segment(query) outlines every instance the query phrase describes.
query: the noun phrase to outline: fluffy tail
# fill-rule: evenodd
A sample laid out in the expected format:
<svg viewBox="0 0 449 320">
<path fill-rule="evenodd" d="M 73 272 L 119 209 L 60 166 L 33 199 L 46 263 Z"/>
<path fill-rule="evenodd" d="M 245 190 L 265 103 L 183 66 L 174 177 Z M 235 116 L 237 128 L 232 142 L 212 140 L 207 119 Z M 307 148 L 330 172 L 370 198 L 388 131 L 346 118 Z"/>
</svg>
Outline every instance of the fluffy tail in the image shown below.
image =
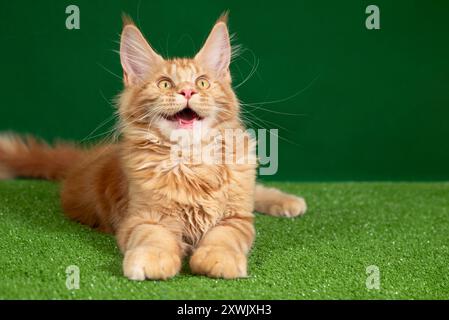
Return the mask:
<svg viewBox="0 0 449 320">
<path fill-rule="evenodd" d="M 13 134 L 0 134 L 0 179 L 11 179 L 15 177 L 20 177 L 35 178 L 53 180 L 59 180 L 63 179 L 72 165 L 79 162 L 84 152 L 83 150 L 73 145 L 65 143 L 60 143 L 50 146 L 44 142 L 30 136 L 21 137 Z"/>
</svg>

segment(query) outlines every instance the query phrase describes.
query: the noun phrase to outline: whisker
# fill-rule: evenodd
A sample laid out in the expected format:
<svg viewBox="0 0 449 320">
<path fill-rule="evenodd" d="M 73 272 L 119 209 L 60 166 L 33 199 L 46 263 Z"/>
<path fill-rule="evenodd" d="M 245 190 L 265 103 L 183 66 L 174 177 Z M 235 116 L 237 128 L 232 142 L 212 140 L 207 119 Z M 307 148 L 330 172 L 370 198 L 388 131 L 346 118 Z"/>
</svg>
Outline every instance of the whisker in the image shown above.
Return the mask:
<svg viewBox="0 0 449 320">
<path fill-rule="evenodd" d="M 259 61 L 255 56 L 254 64 L 248 76 L 241 82 L 238 85 L 234 86 L 234 89 L 236 89 L 238 88 L 247 82 L 255 73 L 256 72 L 259 65 Z"/>
<path fill-rule="evenodd" d="M 245 105 L 248 105 L 253 106 L 262 105 L 275 104 L 285 102 L 290 100 L 294 98 L 310 88 L 316 81 L 321 75 L 322 74 L 318 74 L 315 78 L 310 81 L 306 86 L 292 95 L 282 99 L 272 100 L 273 101 L 257 102 L 248 104 L 244 103 L 241 104 Z"/>
<path fill-rule="evenodd" d="M 250 104 L 241 104 L 244 105 L 246 107 L 250 107 L 254 109 L 252 110 L 262 110 L 262 111 L 271 113 L 276 114 L 290 116 L 304 116 L 307 114 L 302 114 L 290 113 L 278 111 L 268 109 L 258 106 L 254 106 Z"/>
<path fill-rule="evenodd" d="M 102 127 L 106 125 L 108 123 L 116 118 L 117 114 L 115 113 L 113 113 L 113 114 L 100 123 L 97 127 L 84 138 L 81 141 L 81 143 L 88 140 L 92 139 L 92 137 L 91 136 Z M 100 94 L 102 98 L 106 101 L 107 104 L 115 109 L 115 106 L 109 101 L 107 99 L 104 95 L 102 91 L 100 89 Z"/>
<path fill-rule="evenodd" d="M 110 74 L 114 76 L 122 81 L 122 77 L 121 77 L 110 70 L 100 63 L 97 63 L 98 67 L 99 66 Z"/>
</svg>

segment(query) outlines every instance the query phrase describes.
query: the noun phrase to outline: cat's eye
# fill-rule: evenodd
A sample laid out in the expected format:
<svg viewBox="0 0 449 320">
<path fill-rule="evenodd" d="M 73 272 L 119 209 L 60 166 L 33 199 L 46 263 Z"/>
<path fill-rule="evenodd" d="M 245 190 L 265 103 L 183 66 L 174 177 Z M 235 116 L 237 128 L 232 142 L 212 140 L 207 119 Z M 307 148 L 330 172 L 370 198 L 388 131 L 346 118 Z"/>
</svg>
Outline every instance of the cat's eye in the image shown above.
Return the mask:
<svg viewBox="0 0 449 320">
<path fill-rule="evenodd" d="M 160 89 L 171 89 L 173 86 L 172 82 L 166 79 L 163 79 L 159 81 L 158 84 L 157 84 Z"/>
<path fill-rule="evenodd" d="M 197 87 L 201 89 L 208 89 L 210 86 L 210 84 L 208 80 L 203 77 L 201 77 L 197 79 L 196 82 Z"/>
</svg>

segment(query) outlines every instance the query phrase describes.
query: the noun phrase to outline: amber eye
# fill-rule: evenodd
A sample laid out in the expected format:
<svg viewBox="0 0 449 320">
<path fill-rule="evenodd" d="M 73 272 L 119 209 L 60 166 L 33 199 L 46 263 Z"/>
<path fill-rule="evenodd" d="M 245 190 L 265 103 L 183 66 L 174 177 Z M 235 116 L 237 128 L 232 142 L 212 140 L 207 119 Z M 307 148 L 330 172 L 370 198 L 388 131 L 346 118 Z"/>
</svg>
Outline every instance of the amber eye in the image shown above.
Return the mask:
<svg viewBox="0 0 449 320">
<path fill-rule="evenodd" d="M 208 80 L 202 77 L 201 77 L 197 79 L 196 82 L 197 87 L 201 89 L 208 89 L 210 86 L 210 84 Z"/>
<path fill-rule="evenodd" d="M 158 84 L 157 84 L 160 89 L 171 89 L 173 86 L 172 82 L 166 79 L 163 79 L 159 81 Z"/>
</svg>

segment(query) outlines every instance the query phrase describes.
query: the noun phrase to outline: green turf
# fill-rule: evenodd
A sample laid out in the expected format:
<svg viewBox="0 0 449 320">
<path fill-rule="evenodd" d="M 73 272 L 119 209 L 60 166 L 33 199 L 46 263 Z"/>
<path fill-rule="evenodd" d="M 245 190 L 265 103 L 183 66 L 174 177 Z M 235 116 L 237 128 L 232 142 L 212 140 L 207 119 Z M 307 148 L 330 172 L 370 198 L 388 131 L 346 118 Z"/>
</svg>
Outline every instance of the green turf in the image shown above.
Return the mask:
<svg viewBox="0 0 449 320">
<path fill-rule="evenodd" d="M 293 219 L 276 218 L 258 215 L 256 219 L 257 239 L 249 261 L 249 278 L 237 280 L 218 280 L 190 275 L 187 266 L 180 275 L 169 281 L 132 282 L 123 277 L 121 271 L 121 256 L 112 236 L 98 233 L 64 218 L 59 205 L 57 184 L 41 181 L 2 181 L 0 185 L 0 298 L 7 299 L 198 299 L 380 299 L 387 298 L 400 299 L 449 298 L 449 183 L 358 183 L 274 184 L 287 191 L 304 195 L 308 201 L 310 210 L 303 218 Z M 69 264 L 80 267 L 80 290 L 66 289 L 66 268 Z M 376 265 L 380 271 L 380 290 L 367 290 L 366 285 L 366 266 Z"/>
</svg>

